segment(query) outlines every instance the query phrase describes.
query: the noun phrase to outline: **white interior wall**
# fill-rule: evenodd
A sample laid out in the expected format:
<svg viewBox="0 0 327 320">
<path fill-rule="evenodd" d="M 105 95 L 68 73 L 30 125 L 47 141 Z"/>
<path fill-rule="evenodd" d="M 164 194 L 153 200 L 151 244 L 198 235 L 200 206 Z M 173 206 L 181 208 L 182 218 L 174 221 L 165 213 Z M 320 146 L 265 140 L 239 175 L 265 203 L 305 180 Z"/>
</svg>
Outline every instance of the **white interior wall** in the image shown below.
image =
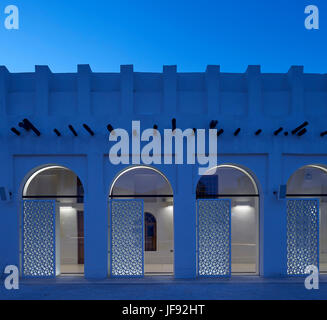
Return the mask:
<svg viewBox="0 0 327 320">
<path fill-rule="evenodd" d="M 77 221 L 77 212 L 75 208 L 69 207 L 60 207 L 60 232 L 61 246 L 61 250 L 60 254 L 61 264 L 78 264 L 78 243 L 77 236 L 78 238 Z"/>
<path fill-rule="evenodd" d="M 232 219 L 231 223 L 232 241 L 232 263 L 257 264 L 258 249 L 257 247 L 258 239 L 258 199 L 252 198 L 252 201 L 248 201 L 243 204 L 240 201 L 245 199 L 240 198 L 240 200 L 235 199 L 232 203 L 231 213 Z"/>
<path fill-rule="evenodd" d="M 60 275 L 61 271 L 61 256 L 60 252 L 61 248 L 60 226 L 60 212 L 57 200 L 55 205 L 56 207 L 56 227 L 55 232 L 56 240 L 55 244 L 56 248 L 55 247 L 56 253 L 56 274 L 57 276 Z"/>
</svg>

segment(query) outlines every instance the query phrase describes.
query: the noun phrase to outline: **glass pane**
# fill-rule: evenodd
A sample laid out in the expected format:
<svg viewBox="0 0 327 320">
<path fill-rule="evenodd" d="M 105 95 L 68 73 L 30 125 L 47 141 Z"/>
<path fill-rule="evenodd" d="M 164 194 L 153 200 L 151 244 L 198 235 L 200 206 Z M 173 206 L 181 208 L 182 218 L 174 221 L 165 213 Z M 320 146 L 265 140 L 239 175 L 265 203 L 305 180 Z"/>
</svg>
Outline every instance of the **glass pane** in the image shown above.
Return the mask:
<svg viewBox="0 0 327 320">
<path fill-rule="evenodd" d="M 58 167 L 50 169 L 44 169 L 39 172 L 31 181 L 28 181 L 24 191 L 24 196 L 53 196 L 57 195 L 64 196 L 70 195 L 77 196 L 75 195 L 83 196 L 84 192 L 83 187 L 80 181 L 74 172 L 64 168 Z"/>
<path fill-rule="evenodd" d="M 231 208 L 232 221 L 232 273 L 257 273 L 258 241 L 258 198 L 255 197 L 243 198 L 232 198 L 232 210 Z"/>
<path fill-rule="evenodd" d="M 70 207 L 67 203 L 59 203 L 60 217 L 60 268 L 61 274 L 80 274 L 84 272 L 84 223 L 83 225 L 84 217 L 84 213 L 83 204 L 73 204 L 72 202 Z"/>
<path fill-rule="evenodd" d="M 148 168 L 134 168 L 125 172 L 119 177 L 115 183 L 111 192 L 111 195 L 172 195 L 172 191 L 170 186 L 166 179 L 162 175 L 156 171 Z"/>
<path fill-rule="evenodd" d="M 303 195 L 318 194 L 318 195 L 327 193 L 327 172 L 319 168 L 307 166 L 298 170 L 292 175 L 287 184 L 287 194 L 297 194 Z"/>
<path fill-rule="evenodd" d="M 223 195 L 256 195 L 257 193 L 256 187 L 249 175 L 240 170 L 233 167 L 225 166 L 227 167 L 220 167 L 209 170 L 210 175 L 206 175 L 202 176 L 197 186 L 197 196 L 203 198 L 207 196 L 210 198 L 210 195 L 216 194 Z"/>
</svg>

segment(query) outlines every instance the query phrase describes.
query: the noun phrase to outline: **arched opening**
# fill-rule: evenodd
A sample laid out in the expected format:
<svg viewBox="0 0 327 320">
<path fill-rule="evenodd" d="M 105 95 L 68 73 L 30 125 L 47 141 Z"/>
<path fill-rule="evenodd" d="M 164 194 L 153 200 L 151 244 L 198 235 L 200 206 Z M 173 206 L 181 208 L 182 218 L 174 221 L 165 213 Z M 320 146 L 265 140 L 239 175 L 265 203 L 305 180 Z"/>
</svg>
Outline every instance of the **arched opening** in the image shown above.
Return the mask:
<svg viewBox="0 0 327 320">
<path fill-rule="evenodd" d="M 321 165 L 307 165 L 295 171 L 289 179 L 287 183 L 288 213 L 288 251 L 292 245 L 300 246 L 297 252 L 301 252 L 305 249 L 300 242 L 306 236 L 305 244 L 310 244 L 311 248 L 316 247 L 318 253 L 309 254 L 309 253 L 296 257 L 298 265 L 305 261 L 306 264 L 315 264 L 307 261 L 313 258 L 318 261 L 319 266 L 319 270 L 322 274 L 327 272 L 327 168 Z M 312 202 L 306 211 L 304 207 L 305 203 L 299 199 L 307 200 L 312 200 L 317 199 L 317 206 Z M 291 225 L 292 212 L 301 219 L 296 221 L 296 227 Z M 299 204 L 296 209 L 292 211 L 290 205 L 296 203 L 294 200 Z M 288 272 L 292 273 L 293 268 L 289 265 Z M 288 262 L 290 263 L 290 255 L 288 252 Z M 316 237 L 316 245 L 314 243 Z"/>
<path fill-rule="evenodd" d="M 60 166 L 46 166 L 33 173 L 28 179 L 24 186 L 22 196 L 23 200 L 21 213 L 21 267 L 23 276 L 30 277 L 51 277 L 61 275 L 84 275 L 84 189 L 80 180 L 76 174 L 67 168 Z"/>
<path fill-rule="evenodd" d="M 218 255 L 214 258 L 213 257 L 207 247 L 216 248 L 221 244 L 205 242 L 197 246 L 204 246 L 203 251 L 207 254 L 210 267 L 213 271 L 212 265 L 219 262 L 210 260 L 210 259 L 226 259 L 226 263 L 231 264 L 229 267 L 232 274 L 259 274 L 259 195 L 256 183 L 252 175 L 246 170 L 234 165 L 222 165 L 215 168 L 210 169 L 207 174 L 202 176 L 197 184 L 196 195 L 198 202 L 202 199 L 215 200 L 226 200 L 220 207 L 227 211 L 225 217 L 219 217 L 219 212 L 215 218 L 207 219 L 205 215 L 209 216 L 212 206 L 210 205 L 208 211 L 203 210 L 204 222 L 212 226 L 202 225 L 201 233 L 205 240 L 210 238 L 210 233 L 222 230 L 226 234 L 221 237 L 230 243 L 230 251 L 225 251 L 224 258 Z M 230 225 L 226 224 L 224 227 L 217 225 L 220 218 L 222 223 L 226 223 L 226 219 L 230 219 Z M 202 275 L 210 275 L 210 271 L 206 271 Z M 212 225 L 216 225 L 217 230 L 213 230 Z M 198 207 L 197 213 L 199 218 L 200 211 Z M 199 225 L 198 228 L 198 240 L 201 235 L 199 235 Z M 200 255 L 198 247 L 198 256 Z M 202 222 L 198 220 L 198 224 Z M 205 269 L 208 270 L 208 265 Z"/>
<path fill-rule="evenodd" d="M 112 276 L 151 275 L 171 275 L 174 271 L 174 244 L 173 221 L 173 191 L 166 177 L 160 172 L 153 168 L 142 166 L 127 169 L 118 175 L 113 182 L 110 192 L 110 198 L 111 202 L 110 211 L 110 224 L 109 228 L 110 240 L 110 273 Z M 133 251 L 123 247 L 133 246 L 139 242 L 138 248 L 135 247 Z M 133 266 L 140 263 L 138 271 L 132 270 Z M 124 255 L 125 257 L 124 262 L 119 258 Z M 124 239 L 120 238 L 123 233 L 125 233 Z M 125 225 L 126 219 L 128 220 L 128 225 Z M 140 238 L 144 240 L 141 245 Z M 141 201 L 141 207 L 137 207 Z"/>
</svg>

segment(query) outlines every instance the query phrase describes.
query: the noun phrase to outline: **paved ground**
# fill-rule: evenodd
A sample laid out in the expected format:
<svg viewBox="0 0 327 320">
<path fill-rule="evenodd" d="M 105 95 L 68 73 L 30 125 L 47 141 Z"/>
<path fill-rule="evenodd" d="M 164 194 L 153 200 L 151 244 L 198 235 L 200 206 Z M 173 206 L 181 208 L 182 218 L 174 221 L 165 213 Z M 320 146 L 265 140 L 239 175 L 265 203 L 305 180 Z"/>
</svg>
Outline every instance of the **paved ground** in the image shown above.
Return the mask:
<svg viewBox="0 0 327 320">
<path fill-rule="evenodd" d="M 220 279 L 208 280 L 204 279 L 192 280 L 177 280 L 170 278 L 150 278 L 129 280 L 112 279 L 93 281 L 80 278 L 70 278 L 66 277 L 53 280 L 27 280 L 21 281 L 19 290 L 13 291 L 9 291 L 5 289 L 2 281 L 0 288 L 0 300 L 7 300 L 15 299 L 62 300 L 76 299 L 125 300 L 165 300 L 169 299 L 176 300 L 203 300 L 250 299 L 256 300 L 267 299 L 272 300 L 279 299 L 284 300 L 323 299 L 327 299 L 327 278 L 321 278 L 319 290 L 307 290 L 304 286 L 304 280 L 301 278 L 289 279 L 265 279 L 258 277 L 237 277 L 225 280 Z"/>
</svg>

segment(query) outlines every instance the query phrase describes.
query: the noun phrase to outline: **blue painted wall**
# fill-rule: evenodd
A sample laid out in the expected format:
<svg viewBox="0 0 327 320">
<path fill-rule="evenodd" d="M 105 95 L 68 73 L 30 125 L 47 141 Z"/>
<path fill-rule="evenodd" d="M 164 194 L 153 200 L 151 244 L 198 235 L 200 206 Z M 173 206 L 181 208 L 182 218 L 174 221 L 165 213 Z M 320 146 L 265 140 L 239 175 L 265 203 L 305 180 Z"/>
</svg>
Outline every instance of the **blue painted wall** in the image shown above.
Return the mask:
<svg viewBox="0 0 327 320">
<path fill-rule="evenodd" d="M 209 128 L 209 122 L 214 119 L 219 120 L 218 128 L 226 130 L 218 140 L 218 164 L 235 164 L 247 169 L 257 181 L 260 194 L 260 274 L 267 277 L 277 277 L 285 274 L 286 256 L 286 203 L 277 199 L 273 192 L 278 190 L 279 184 L 285 184 L 293 172 L 300 167 L 309 164 L 327 164 L 326 139 L 320 137 L 321 132 L 327 130 L 326 120 L 327 110 L 327 76 L 320 74 L 305 74 L 302 67 L 291 67 L 287 74 L 262 74 L 259 66 L 249 66 L 245 73 L 221 73 L 219 66 L 208 66 L 204 73 L 178 73 L 175 66 L 164 66 L 162 73 L 135 73 L 131 65 L 121 66 L 121 73 L 93 73 L 88 65 L 79 65 L 77 73 L 69 74 L 55 74 L 46 66 L 37 66 L 34 73 L 9 73 L 5 67 L 0 67 L 0 164 L 0 186 L 4 186 L 13 192 L 13 201 L 6 203 L 0 202 L 0 271 L 8 264 L 19 264 L 19 229 L 20 205 L 23 185 L 29 175 L 39 167 L 51 164 L 63 165 L 74 171 L 83 182 L 85 191 L 85 277 L 90 278 L 104 278 L 108 276 L 108 195 L 113 178 L 127 166 L 114 166 L 108 161 L 109 144 L 106 126 L 110 123 L 115 128 L 124 128 L 131 132 L 131 120 L 141 120 L 142 129 L 151 128 L 156 123 L 160 130 L 171 127 L 171 118 L 177 118 L 177 128 Z M 175 274 L 176 278 L 196 278 L 196 216 L 195 195 L 196 185 L 199 178 L 197 166 L 183 165 L 174 166 L 160 165 L 155 167 L 165 174 L 172 186 L 174 193 Z M 9 131 L 27 116 L 43 134 L 38 138 L 31 132 L 22 131 L 20 138 Z M 273 135 L 274 130 L 282 127 L 289 132 L 305 121 L 309 122 L 308 133 L 301 137 L 294 135 Z M 92 138 L 81 126 L 86 122 L 96 133 Z M 79 135 L 74 138 L 68 128 L 69 123 L 74 126 Z M 63 134 L 59 139 L 53 132 L 55 127 Z M 242 128 L 239 136 L 234 138 L 233 132 L 238 128 Z M 258 137 L 253 134 L 259 129 L 264 130 Z"/>
</svg>

